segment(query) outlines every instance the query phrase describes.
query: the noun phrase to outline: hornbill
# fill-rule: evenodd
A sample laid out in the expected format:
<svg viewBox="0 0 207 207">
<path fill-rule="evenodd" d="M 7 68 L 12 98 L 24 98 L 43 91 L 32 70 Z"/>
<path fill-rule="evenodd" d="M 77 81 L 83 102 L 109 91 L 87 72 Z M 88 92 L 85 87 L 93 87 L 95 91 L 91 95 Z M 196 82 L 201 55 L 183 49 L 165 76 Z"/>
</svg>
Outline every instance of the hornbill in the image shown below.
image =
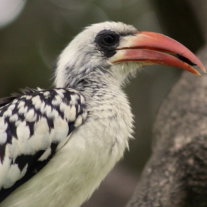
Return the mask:
<svg viewBox="0 0 207 207">
<path fill-rule="evenodd" d="M 28 89 L 19 94 L 13 95 L 1 100 L 0 107 L 0 207 L 58 207 L 78 207 L 89 198 L 104 178 L 121 158 L 128 147 L 128 143 L 133 134 L 133 117 L 128 100 L 122 89 L 129 77 L 133 77 L 140 68 L 145 65 L 161 64 L 178 67 L 199 75 L 200 73 L 192 66 L 197 66 L 205 72 L 204 66 L 196 56 L 180 43 L 164 35 L 151 32 L 140 32 L 135 27 L 118 22 L 103 22 L 87 27 L 71 41 L 59 56 L 55 73 L 55 88 L 49 89 Z"/>
</svg>

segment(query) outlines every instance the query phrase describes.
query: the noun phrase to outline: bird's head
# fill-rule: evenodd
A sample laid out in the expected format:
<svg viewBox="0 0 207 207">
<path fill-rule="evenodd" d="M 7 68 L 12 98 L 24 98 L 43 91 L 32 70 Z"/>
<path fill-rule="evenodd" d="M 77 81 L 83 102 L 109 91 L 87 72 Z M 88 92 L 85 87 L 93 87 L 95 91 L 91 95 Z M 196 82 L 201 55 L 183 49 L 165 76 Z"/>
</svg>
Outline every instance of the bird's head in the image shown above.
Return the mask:
<svg viewBox="0 0 207 207">
<path fill-rule="evenodd" d="M 162 34 L 150 32 L 140 32 L 135 27 L 118 22 L 104 22 L 102 23 L 94 24 L 88 27 L 76 36 L 63 51 L 59 57 L 57 65 L 55 82 L 57 87 L 67 87 L 65 86 L 74 87 L 84 81 L 95 81 L 108 80 L 121 85 L 126 80 L 129 75 L 134 73 L 137 69 L 144 65 L 160 64 L 178 67 L 196 74 L 200 73 L 192 66 L 198 66 L 201 70 L 206 71 L 203 65 L 200 61 L 193 53 L 180 43 Z"/>
</svg>

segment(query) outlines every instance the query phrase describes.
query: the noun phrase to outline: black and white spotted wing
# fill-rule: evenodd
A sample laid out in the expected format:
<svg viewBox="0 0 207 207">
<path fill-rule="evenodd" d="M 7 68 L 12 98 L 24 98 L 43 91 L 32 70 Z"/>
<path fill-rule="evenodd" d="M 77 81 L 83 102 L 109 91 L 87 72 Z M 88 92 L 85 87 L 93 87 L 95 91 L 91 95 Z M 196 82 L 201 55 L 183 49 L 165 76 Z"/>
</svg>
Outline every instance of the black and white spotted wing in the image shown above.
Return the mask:
<svg viewBox="0 0 207 207">
<path fill-rule="evenodd" d="M 82 124 L 86 120 L 87 114 L 85 107 L 85 99 L 80 93 L 72 89 L 57 88 L 57 89 L 46 90 L 40 89 L 35 90 L 31 89 L 26 90 L 22 95 L 15 95 L 0 101 L 0 202 L 15 189 L 20 185 L 29 179 L 41 169 L 53 156 L 58 149 L 62 147 L 67 140 L 69 135 L 74 129 Z"/>
</svg>

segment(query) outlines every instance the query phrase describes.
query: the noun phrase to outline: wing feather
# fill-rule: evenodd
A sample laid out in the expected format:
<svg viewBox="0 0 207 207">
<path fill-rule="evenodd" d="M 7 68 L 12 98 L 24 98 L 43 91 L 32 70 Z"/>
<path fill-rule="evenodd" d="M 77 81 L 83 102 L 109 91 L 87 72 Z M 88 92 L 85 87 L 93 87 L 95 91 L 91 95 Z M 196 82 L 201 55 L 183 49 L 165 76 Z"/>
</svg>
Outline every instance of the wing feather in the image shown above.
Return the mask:
<svg viewBox="0 0 207 207">
<path fill-rule="evenodd" d="M 57 150 L 64 145 L 72 131 L 79 126 L 86 120 L 87 114 L 85 107 L 85 99 L 78 91 L 71 89 L 58 88 L 49 90 L 37 89 L 28 89 L 21 94 L 17 94 L 0 101 L 0 202 L 9 195 L 12 191 L 25 182 L 41 170 L 54 155 Z"/>
</svg>

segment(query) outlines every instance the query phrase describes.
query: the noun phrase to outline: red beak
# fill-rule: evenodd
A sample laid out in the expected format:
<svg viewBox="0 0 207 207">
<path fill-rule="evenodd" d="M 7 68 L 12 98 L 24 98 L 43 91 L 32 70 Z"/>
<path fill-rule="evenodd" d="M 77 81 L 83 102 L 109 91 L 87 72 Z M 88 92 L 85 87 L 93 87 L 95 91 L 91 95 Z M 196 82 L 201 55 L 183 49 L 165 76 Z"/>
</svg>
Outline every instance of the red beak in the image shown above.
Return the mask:
<svg viewBox="0 0 207 207">
<path fill-rule="evenodd" d="M 204 72 L 207 72 L 204 66 L 198 58 L 188 49 L 183 45 L 175 40 L 162 34 L 150 32 L 139 32 L 135 35 L 126 37 L 125 38 L 117 49 L 117 53 L 111 58 L 111 62 L 114 63 L 134 61 L 141 62 L 145 64 L 158 64 L 172 66 L 184 69 L 195 74 L 200 75 L 200 73 L 192 66 L 196 66 Z"/>
</svg>

